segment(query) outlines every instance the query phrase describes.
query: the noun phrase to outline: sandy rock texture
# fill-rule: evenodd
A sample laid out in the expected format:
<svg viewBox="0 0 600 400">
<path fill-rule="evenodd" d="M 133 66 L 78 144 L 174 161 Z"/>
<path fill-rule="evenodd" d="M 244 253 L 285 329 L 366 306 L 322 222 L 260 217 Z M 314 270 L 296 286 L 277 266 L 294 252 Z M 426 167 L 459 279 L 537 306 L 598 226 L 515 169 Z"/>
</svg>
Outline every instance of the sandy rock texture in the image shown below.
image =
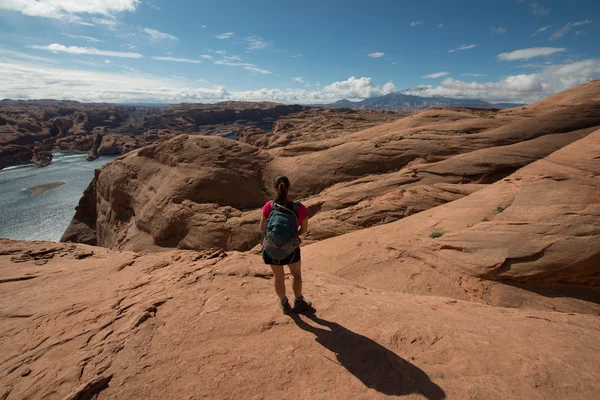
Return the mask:
<svg viewBox="0 0 600 400">
<path fill-rule="evenodd" d="M 271 275 L 258 256 L 217 250 L 200 252 L 178 250 L 151 254 L 120 252 L 78 244 L 32 243 L 2 240 L 0 244 L 0 343 L 0 392 L 5 399 L 66 398 L 128 399 L 133 398 L 262 398 L 301 397 L 323 399 L 335 397 L 367 399 L 405 396 L 409 399 L 479 398 L 592 399 L 599 389 L 600 320 L 597 315 L 580 313 L 576 305 L 567 313 L 533 307 L 504 308 L 438 296 L 425 296 L 377 290 L 367 283 L 357 284 L 312 268 L 316 263 L 305 269 L 305 291 L 319 309 L 315 315 L 287 317 L 281 314 L 272 291 Z M 365 249 L 363 262 L 375 270 L 377 258 Z M 308 257 L 324 256 L 315 245 L 304 248 Z M 336 242 L 327 247 L 334 251 Z"/>
</svg>

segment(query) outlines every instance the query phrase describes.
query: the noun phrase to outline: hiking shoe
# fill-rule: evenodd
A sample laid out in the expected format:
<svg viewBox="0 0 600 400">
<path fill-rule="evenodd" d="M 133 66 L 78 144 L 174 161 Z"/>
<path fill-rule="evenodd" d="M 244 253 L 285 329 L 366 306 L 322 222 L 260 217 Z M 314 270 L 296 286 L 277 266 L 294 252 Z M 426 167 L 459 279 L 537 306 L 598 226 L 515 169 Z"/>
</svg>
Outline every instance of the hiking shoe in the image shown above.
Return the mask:
<svg viewBox="0 0 600 400">
<path fill-rule="evenodd" d="M 296 313 L 301 313 L 311 311 L 315 310 L 314 309 L 311 302 L 306 300 L 303 297 L 299 299 L 295 299 L 294 304 L 293 311 Z"/>
<path fill-rule="evenodd" d="M 288 300 L 286 299 L 285 301 L 281 301 L 279 302 L 279 306 L 284 314 L 289 314 L 292 312 L 292 308 Z"/>
</svg>

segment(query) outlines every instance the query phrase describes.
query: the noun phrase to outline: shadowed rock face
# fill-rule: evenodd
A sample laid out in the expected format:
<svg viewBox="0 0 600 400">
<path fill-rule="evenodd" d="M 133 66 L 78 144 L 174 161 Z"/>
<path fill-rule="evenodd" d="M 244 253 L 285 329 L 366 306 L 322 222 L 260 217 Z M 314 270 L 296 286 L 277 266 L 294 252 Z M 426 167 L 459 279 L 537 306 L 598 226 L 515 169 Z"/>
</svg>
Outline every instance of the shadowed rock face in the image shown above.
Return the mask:
<svg viewBox="0 0 600 400">
<path fill-rule="evenodd" d="M 254 209 L 261 206 L 267 199 L 263 174 L 271 156 L 254 147 L 226 139 L 184 135 L 134 152 L 112 163 L 110 169 L 104 168 L 98 171 L 94 180 L 84 195 L 77 210 L 76 223 L 66 231 L 63 240 L 78 240 L 80 234 L 84 235 L 87 242 L 109 247 L 125 246 L 138 249 L 157 246 L 168 247 L 197 248 L 199 243 L 206 248 L 253 247 L 259 239 L 260 233 L 253 224 L 244 229 L 238 229 L 243 223 L 243 214 L 240 210 Z M 87 239 L 96 231 L 96 242 Z"/>
</svg>

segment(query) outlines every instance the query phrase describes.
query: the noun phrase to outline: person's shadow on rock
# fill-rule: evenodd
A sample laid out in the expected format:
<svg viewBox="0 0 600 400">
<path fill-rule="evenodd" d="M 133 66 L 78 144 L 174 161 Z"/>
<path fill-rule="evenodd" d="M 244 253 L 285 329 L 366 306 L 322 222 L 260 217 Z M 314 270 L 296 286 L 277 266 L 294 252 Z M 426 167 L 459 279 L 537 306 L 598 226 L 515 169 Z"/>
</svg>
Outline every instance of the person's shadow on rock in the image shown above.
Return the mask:
<svg viewBox="0 0 600 400">
<path fill-rule="evenodd" d="M 294 322 L 302 329 L 316 335 L 316 341 L 336 355 L 338 362 L 366 386 L 387 395 L 406 395 L 418 392 L 430 400 L 444 400 L 446 396 L 442 388 L 431 381 L 425 372 L 374 341 L 366 337 L 351 331 L 340 325 L 320 318 L 313 313 L 304 315 L 314 322 L 329 329 L 323 329 L 309 324 L 296 314 L 292 315 Z"/>
</svg>

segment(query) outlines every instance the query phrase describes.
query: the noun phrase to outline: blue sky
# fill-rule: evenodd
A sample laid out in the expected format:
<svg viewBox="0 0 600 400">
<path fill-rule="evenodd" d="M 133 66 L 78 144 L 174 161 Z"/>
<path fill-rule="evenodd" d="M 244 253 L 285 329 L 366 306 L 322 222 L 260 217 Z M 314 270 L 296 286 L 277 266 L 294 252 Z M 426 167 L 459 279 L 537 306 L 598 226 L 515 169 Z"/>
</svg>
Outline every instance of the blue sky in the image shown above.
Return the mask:
<svg viewBox="0 0 600 400">
<path fill-rule="evenodd" d="M 346 98 L 357 100 L 397 91 L 423 95 L 479 98 L 491 101 L 534 101 L 578 84 L 600 77 L 600 53 L 599 36 L 600 1 L 596 0 L 475 0 L 363 1 L 120 0 L 0 0 L 0 98 L 48 98 L 119 102 L 162 102 L 244 100 L 267 100 L 284 102 L 321 103 Z"/>
</svg>

